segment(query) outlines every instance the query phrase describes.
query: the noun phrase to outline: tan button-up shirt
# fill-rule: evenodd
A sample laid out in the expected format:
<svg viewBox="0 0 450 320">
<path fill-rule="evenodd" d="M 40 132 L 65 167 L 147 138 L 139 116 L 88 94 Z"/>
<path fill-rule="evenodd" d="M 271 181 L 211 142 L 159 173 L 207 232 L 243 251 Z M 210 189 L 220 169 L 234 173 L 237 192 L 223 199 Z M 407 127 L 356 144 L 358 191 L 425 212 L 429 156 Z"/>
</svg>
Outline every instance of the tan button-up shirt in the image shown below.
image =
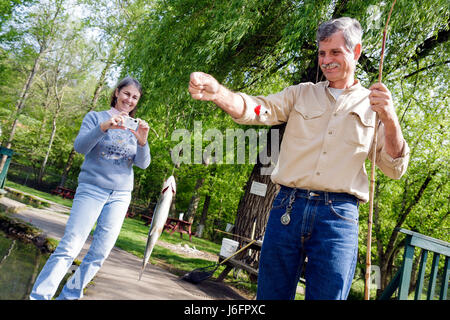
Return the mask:
<svg viewBox="0 0 450 320">
<path fill-rule="evenodd" d="M 287 122 L 280 150 L 279 158 L 271 177 L 274 183 L 297 188 L 335 192 L 344 192 L 354 195 L 365 203 L 369 199 L 369 183 L 364 164 L 366 159 L 371 157 L 376 113 L 371 109 L 368 96 L 370 91 L 362 87 L 359 82 L 343 91 L 336 101 L 328 87 L 328 81 L 316 83 L 303 83 L 289 87 L 278 93 L 267 96 L 250 96 L 239 92 L 245 102 L 245 113 L 242 117 L 233 121 L 242 124 L 274 125 Z M 405 140 L 401 157 L 394 159 L 385 152 L 384 145 L 384 128 L 381 123 L 378 130 L 376 165 L 389 177 L 399 179 L 406 171 L 409 159 L 409 148 Z M 270 112 L 258 116 L 253 109 L 260 105 Z"/>
</svg>

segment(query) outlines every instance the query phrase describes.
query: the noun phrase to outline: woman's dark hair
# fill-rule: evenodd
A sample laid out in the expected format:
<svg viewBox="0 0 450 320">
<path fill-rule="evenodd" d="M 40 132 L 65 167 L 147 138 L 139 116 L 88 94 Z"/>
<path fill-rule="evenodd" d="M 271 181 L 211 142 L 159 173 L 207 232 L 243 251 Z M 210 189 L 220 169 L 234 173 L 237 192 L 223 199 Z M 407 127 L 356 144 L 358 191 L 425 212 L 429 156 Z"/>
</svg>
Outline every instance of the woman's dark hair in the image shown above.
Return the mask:
<svg viewBox="0 0 450 320">
<path fill-rule="evenodd" d="M 132 85 L 136 87 L 139 91 L 141 98 L 143 93 L 142 87 L 138 80 L 134 78 L 130 77 L 125 77 L 119 82 L 113 91 L 111 97 L 110 102 L 110 106 L 114 108 L 117 102 L 116 91 L 120 92 L 123 88 L 129 85 Z M 129 114 L 129 116 L 134 118 L 137 110 L 137 104 L 136 106 Z"/>
</svg>

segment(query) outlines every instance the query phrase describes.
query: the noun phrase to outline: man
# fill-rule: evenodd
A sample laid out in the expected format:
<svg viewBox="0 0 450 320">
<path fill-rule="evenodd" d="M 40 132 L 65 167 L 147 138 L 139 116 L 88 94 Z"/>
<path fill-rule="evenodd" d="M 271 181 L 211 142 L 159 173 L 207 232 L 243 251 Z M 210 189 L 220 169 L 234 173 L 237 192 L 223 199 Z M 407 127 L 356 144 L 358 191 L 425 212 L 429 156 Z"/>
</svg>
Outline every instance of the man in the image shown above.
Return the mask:
<svg viewBox="0 0 450 320">
<path fill-rule="evenodd" d="M 358 240 L 358 202 L 368 202 L 368 180 L 364 162 L 374 152 L 372 144 L 377 112 L 380 120 L 376 150 L 376 165 L 389 177 L 399 179 L 406 170 L 409 158 L 409 148 L 403 137 L 389 90 L 381 83 L 373 84 L 369 90 L 363 88 L 355 77 L 356 64 L 361 54 L 361 26 L 357 20 L 345 17 L 326 22 L 319 26 L 317 34 L 319 64 L 327 80 L 316 84 L 306 82 L 291 86 L 276 94 L 255 97 L 240 93 L 234 93 L 218 83 L 212 76 L 199 72 L 192 73 L 189 86 L 190 94 L 194 99 L 212 101 L 233 117 L 236 123 L 273 125 L 287 122 L 278 161 L 271 178 L 273 182 L 281 185 L 280 191 L 274 200 L 266 228 L 260 259 L 257 295 L 257 299 L 294 299 L 296 288 L 306 256 L 307 262 L 305 273 L 306 286 L 305 299 L 346 299 L 352 282 L 357 258 Z M 258 114 L 258 110 L 268 110 Z"/>
</svg>

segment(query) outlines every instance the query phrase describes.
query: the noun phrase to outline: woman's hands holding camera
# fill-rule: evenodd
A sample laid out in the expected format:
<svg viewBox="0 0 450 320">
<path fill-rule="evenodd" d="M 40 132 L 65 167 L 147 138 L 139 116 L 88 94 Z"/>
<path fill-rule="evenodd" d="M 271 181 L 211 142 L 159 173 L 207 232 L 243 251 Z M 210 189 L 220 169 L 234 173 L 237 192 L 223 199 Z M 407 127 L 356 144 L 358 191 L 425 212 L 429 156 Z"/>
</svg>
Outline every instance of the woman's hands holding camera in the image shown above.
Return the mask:
<svg viewBox="0 0 450 320">
<path fill-rule="evenodd" d="M 113 115 L 109 120 L 105 121 L 100 124 L 100 129 L 104 132 L 110 129 L 128 129 L 124 126 L 125 118 L 129 116 L 125 113 L 117 115 Z M 135 136 L 139 145 L 144 146 L 147 142 L 148 134 L 149 130 L 149 126 L 147 122 L 143 120 L 138 118 L 139 126 L 138 124 L 137 130 L 129 129 Z"/>
<path fill-rule="evenodd" d="M 100 129 L 104 132 L 105 132 L 109 129 L 124 129 L 126 128 L 122 125 L 124 121 L 124 116 L 126 116 L 126 114 L 119 114 L 121 115 L 116 115 L 112 116 L 109 120 L 105 121 L 100 124 Z"/>
<path fill-rule="evenodd" d="M 139 122 L 139 125 L 137 131 L 130 129 L 131 132 L 133 132 L 137 139 L 137 141 L 140 146 L 144 146 L 147 142 L 149 127 L 148 123 L 143 120 L 138 118 Z"/>
</svg>

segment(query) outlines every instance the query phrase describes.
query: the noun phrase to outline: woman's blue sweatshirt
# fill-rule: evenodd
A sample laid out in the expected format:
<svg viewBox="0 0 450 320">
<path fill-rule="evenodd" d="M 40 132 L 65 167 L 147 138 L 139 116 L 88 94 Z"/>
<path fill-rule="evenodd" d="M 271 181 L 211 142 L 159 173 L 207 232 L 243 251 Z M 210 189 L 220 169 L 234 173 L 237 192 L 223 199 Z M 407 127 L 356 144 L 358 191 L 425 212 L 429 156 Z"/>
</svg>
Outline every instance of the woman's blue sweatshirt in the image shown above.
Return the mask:
<svg viewBox="0 0 450 320">
<path fill-rule="evenodd" d="M 99 128 L 101 123 L 111 118 L 110 112 L 106 111 L 96 112 L 91 110 L 84 118 L 78 135 L 74 143 L 74 147 L 76 151 L 85 155 L 85 159 L 81 167 L 81 171 L 78 178 L 78 183 L 89 183 L 103 188 L 121 191 L 132 191 L 134 182 L 133 164 L 143 169 L 149 166 L 151 158 L 148 142 L 143 146 L 138 145 L 137 140 L 133 133 L 127 129 L 110 129 L 104 132 Z"/>
</svg>

